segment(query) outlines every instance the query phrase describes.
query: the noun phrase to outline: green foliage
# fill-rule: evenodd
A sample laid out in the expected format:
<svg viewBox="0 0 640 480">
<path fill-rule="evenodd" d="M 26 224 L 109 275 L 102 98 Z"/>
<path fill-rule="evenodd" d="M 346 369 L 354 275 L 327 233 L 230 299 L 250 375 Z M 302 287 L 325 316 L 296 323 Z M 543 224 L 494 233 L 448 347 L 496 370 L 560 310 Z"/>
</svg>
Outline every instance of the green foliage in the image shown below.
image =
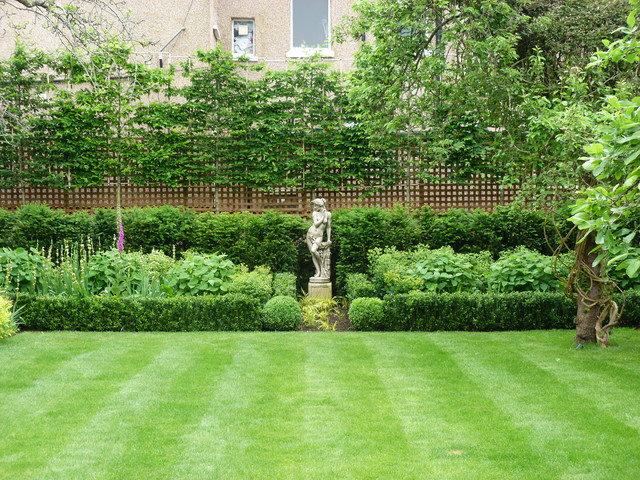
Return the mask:
<svg viewBox="0 0 640 480">
<path fill-rule="evenodd" d="M 292 298 L 296 298 L 297 291 L 296 286 L 296 278 L 295 274 L 288 272 L 277 272 L 273 274 L 273 280 L 272 287 L 274 296 L 291 296 Z"/>
<path fill-rule="evenodd" d="M 13 250 L 4 247 L 0 252 L 0 284 L 3 288 L 9 291 L 19 291 L 25 293 L 34 293 L 38 292 L 41 286 L 41 279 L 45 273 L 46 269 L 50 267 L 50 262 L 36 250 L 32 248 L 28 250 L 21 248 Z"/>
<path fill-rule="evenodd" d="M 197 215 L 193 242 L 198 250 L 211 253 L 220 252 L 228 255 L 232 261 L 252 267 L 263 265 L 268 266 L 273 272 L 293 271 L 297 269 L 302 242 L 307 226 L 304 220 L 296 216 L 273 212 L 268 212 L 261 215 L 255 215 L 245 212 L 230 214 L 226 213 L 214 214 L 209 212 Z"/>
<path fill-rule="evenodd" d="M 612 34 L 620 39 L 620 32 L 611 33 L 625 23 L 629 9 L 627 0 L 611 0 L 604 2 L 600 0 L 548 0 L 544 1 L 522 2 L 520 9 L 528 18 L 521 28 L 521 37 L 518 43 L 518 53 L 521 58 L 526 59 L 535 54 L 543 56 L 544 62 L 544 83 L 560 82 L 570 68 L 585 67 L 589 60 L 589 55 L 602 47 L 602 39 L 610 38 Z"/>
<path fill-rule="evenodd" d="M 342 288 L 348 273 L 366 273 L 369 264 L 368 255 L 371 250 L 377 248 L 394 247 L 400 250 L 405 250 L 417 244 L 420 231 L 418 223 L 414 217 L 405 209 L 384 210 L 379 208 L 356 208 L 334 212 L 332 222 L 332 238 L 335 237 L 332 254 L 337 258 L 335 268 L 338 287 Z"/>
<path fill-rule="evenodd" d="M 258 300 L 239 294 L 228 294 L 212 296 L 179 296 L 167 298 L 127 297 L 115 297 L 19 296 L 16 300 L 16 305 L 22 308 L 22 320 L 25 327 L 42 330 L 124 331 L 193 331 L 216 330 L 260 330 L 262 324 L 260 304 Z"/>
<path fill-rule="evenodd" d="M 609 109 L 603 113 L 604 118 L 599 141 L 586 147 L 588 157 L 583 167 L 592 174 L 597 184 L 582 191 L 573 208 L 573 215 L 570 219 L 578 228 L 586 233 L 596 232 L 596 242 L 599 246 L 599 253 L 595 263 L 606 261 L 609 265 L 624 272 L 630 278 L 636 277 L 640 272 L 640 249 L 637 245 L 637 223 L 633 222 L 640 206 L 640 195 L 638 195 L 638 186 L 640 179 L 640 96 L 626 101 L 611 96 L 608 100 Z"/>
<path fill-rule="evenodd" d="M 302 329 L 307 329 L 325 331 L 335 331 L 337 326 L 337 321 L 332 318 L 332 314 L 343 314 L 340 310 L 341 305 L 339 301 L 336 297 L 330 298 L 321 298 L 305 296 L 300 299 L 300 303 L 302 318 Z"/>
<path fill-rule="evenodd" d="M 160 207 L 128 208 L 123 211 L 123 223 L 125 231 L 126 245 L 127 250 L 149 252 L 153 250 L 158 250 L 170 255 L 175 252 L 182 252 L 189 249 L 192 245 L 192 234 L 196 216 L 195 212 L 182 208 L 165 205 Z"/>
<path fill-rule="evenodd" d="M 189 60 L 183 64 L 184 87 L 173 86 L 173 69 L 153 69 L 132 60 L 133 47 L 113 38 L 102 43 L 86 55 L 60 54 L 48 56 L 19 44 L 12 59 L 0 63 L 0 94 L 9 100 L 8 111 L 16 122 L 0 125 L 0 166 L 2 184 L 7 187 L 44 185 L 66 189 L 102 185 L 107 177 L 127 180 L 136 185 L 165 185 L 176 187 L 203 184 L 233 187 L 239 184 L 264 190 L 287 186 L 337 189 L 348 180 L 368 189 L 394 183 L 400 170 L 393 146 L 371 138 L 357 120 L 354 108 L 349 104 L 344 76 L 316 58 L 297 61 L 281 71 L 268 71 L 257 80 L 250 80 L 247 75 L 248 67 L 220 49 L 196 52 L 197 62 Z M 74 88 L 59 88 L 39 72 L 50 70 Z M 161 100 L 150 102 L 144 95 L 159 91 Z M 39 95 L 46 87 L 49 101 L 43 102 Z"/>
<path fill-rule="evenodd" d="M 9 236 L 11 244 L 20 247 L 26 248 L 31 247 L 38 248 L 43 247 L 47 248 L 53 245 L 58 245 L 65 237 L 67 232 L 65 227 L 66 219 L 64 212 L 61 210 L 55 210 L 44 204 L 29 204 L 19 207 L 15 212 L 12 226 Z"/>
<path fill-rule="evenodd" d="M 3 208 L 0 208 L 0 248 L 5 247 L 9 247 L 11 243 L 9 239 L 9 234 L 10 230 L 15 224 L 15 213 Z"/>
<path fill-rule="evenodd" d="M 376 249 L 370 252 L 370 271 L 373 287 L 379 296 L 389 293 L 405 293 L 415 290 L 423 290 L 439 292 L 454 292 L 464 290 L 476 290 L 483 289 L 484 276 L 490 261 L 488 251 L 481 254 L 455 254 L 450 246 L 434 250 L 424 246 L 420 246 L 413 250 L 407 251 L 400 251 L 393 249 Z"/>
<path fill-rule="evenodd" d="M 469 293 L 439 294 L 428 292 L 412 292 L 407 294 L 393 295 L 386 296 L 384 300 L 384 323 L 376 329 L 396 331 L 403 330 L 426 331 L 447 330 L 482 331 L 519 330 L 566 328 L 572 328 L 575 314 L 575 304 L 561 293 L 539 292 L 518 292 L 506 294 L 484 293 Z"/>
<path fill-rule="evenodd" d="M 346 297 L 351 301 L 357 298 L 364 297 L 376 297 L 376 289 L 373 283 L 369 279 L 367 274 L 361 273 L 351 273 L 347 275 L 345 285 Z"/>
<path fill-rule="evenodd" d="M 355 299 L 351 304 L 348 312 L 349 318 L 353 326 L 357 330 L 367 331 L 378 330 L 384 330 L 387 320 L 385 316 L 383 299 L 375 298 L 360 297 Z"/>
<path fill-rule="evenodd" d="M 289 296 L 277 296 L 272 298 L 265 304 L 262 312 L 263 326 L 264 330 L 274 330 L 278 331 L 285 330 L 293 330 L 302 322 L 302 315 L 300 306 L 296 300 Z"/>
<path fill-rule="evenodd" d="M 558 280 L 554 267 L 554 258 L 534 252 L 524 247 L 519 247 L 513 251 L 505 252 L 496 262 L 491 265 L 487 280 L 490 291 L 498 292 L 537 291 L 562 291 L 562 283 Z M 557 274 L 565 277 L 569 272 L 565 269 Z"/>
<path fill-rule="evenodd" d="M 14 335 L 18 330 L 13 310 L 13 304 L 11 300 L 0 294 L 0 340 Z"/>
<path fill-rule="evenodd" d="M 480 210 L 470 211 L 462 209 L 454 209 L 435 215 L 422 214 L 420 218 L 422 233 L 421 240 L 432 247 L 450 246 L 458 253 L 476 253 L 489 250 L 495 257 L 501 252 L 521 245 L 541 253 L 552 254 L 559 242 L 558 236 L 565 236 L 570 229 L 563 220 L 555 224 L 544 211 L 526 209 L 516 204 L 506 206 L 499 206 L 491 213 Z"/>
<path fill-rule="evenodd" d="M 228 293 L 237 293 L 246 295 L 259 300 L 261 304 L 265 304 L 273 295 L 272 285 L 273 281 L 272 275 L 268 267 L 257 267 L 250 272 L 246 266 L 240 266 L 235 273 L 232 274 L 228 288 Z"/>
<path fill-rule="evenodd" d="M 173 261 L 159 252 L 149 255 L 145 255 L 138 253 L 122 253 L 113 249 L 96 253 L 89 258 L 86 267 L 86 291 L 95 294 L 115 296 L 130 295 L 145 293 L 150 296 L 159 295 L 164 276 L 169 274 Z"/>
<path fill-rule="evenodd" d="M 168 272 L 166 285 L 171 293 L 178 295 L 207 295 L 224 293 L 228 291 L 232 275 L 235 269 L 233 262 L 224 255 L 208 254 L 198 254 L 188 253 L 182 261 L 178 263 Z"/>
<path fill-rule="evenodd" d="M 491 213 L 479 210 L 473 212 L 462 209 L 452 209 L 446 212 L 436 215 L 431 222 L 429 230 L 425 232 L 426 237 L 424 242 L 435 248 L 450 246 L 457 252 L 466 253 L 487 250 L 492 251 L 499 250 L 500 237 L 495 235 L 491 223 Z"/>
<path fill-rule="evenodd" d="M 473 264 L 461 255 L 456 255 L 450 247 L 443 247 L 443 248 L 429 252 L 427 258 L 418 262 L 406 272 L 410 276 L 422 280 L 421 288 L 415 288 L 415 290 L 422 289 L 433 292 L 446 292 L 451 293 L 465 291 L 473 291 L 482 288 L 482 282 L 474 268 Z"/>
</svg>

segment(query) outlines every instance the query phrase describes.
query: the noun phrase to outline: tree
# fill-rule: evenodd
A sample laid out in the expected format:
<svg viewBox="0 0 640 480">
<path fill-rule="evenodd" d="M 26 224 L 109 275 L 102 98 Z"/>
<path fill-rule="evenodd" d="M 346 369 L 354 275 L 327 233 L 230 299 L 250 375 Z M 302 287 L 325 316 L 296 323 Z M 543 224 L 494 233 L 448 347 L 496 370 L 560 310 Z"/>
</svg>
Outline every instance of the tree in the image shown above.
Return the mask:
<svg viewBox="0 0 640 480">
<path fill-rule="evenodd" d="M 71 52 L 81 53 L 88 55 L 98 47 L 116 38 L 123 42 L 136 42 L 135 25 L 126 13 L 122 12 L 123 0 L 76 0 L 72 3 L 62 3 L 55 0 L 0 0 L 0 18 L 4 16 L 9 17 L 17 11 L 29 11 L 34 17 L 43 21 L 44 27 L 52 33 L 64 49 Z M 0 96 L 0 128 L 10 117 L 6 98 Z"/>
<path fill-rule="evenodd" d="M 354 5 L 356 15 L 345 24 L 344 33 L 356 38 L 367 37 L 355 57 L 356 72 L 352 75 L 350 97 L 355 104 L 361 106 L 359 121 L 380 137 L 409 132 L 421 152 L 420 173 L 427 178 L 431 168 L 442 167 L 451 170 L 450 179 L 464 180 L 475 174 L 500 174 L 504 172 L 503 163 L 495 154 L 495 144 L 512 143 L 511 135 L 523 121 L 520 111 L 515 108 L 522 94 L 521 74 L 514 67 L 517 57 L 517 26 L 522 20 L 519 14 L 503 0 L 383 0 L 377 1 L 361 0 Z"/>
<path fill-rule="evenodd" d="M 634 95 L 639 90 L 633 89 L 607 98 L 607 107 L 601 111 L 602 118 L 598 141 L 587 146 L 584 169 L 592 175 L 595 184 L 583 190 L 574 205 L 571 219 L 581 231 L 581 239 L 577 247 L 589 252 L 591 262 L 582 267 L 582 272 L 586 272 L 590 282 L 585 301 L 592 305 L 589 320 L 586 324 L 588 337 L 583 340 L 591 341 L 595 340 L 606 347 L 611 329 L 617 322 L 620 315 L 617 305 L 611 297 L 607 269 L 624 272 L 628 277 L 635 277 L 640 274 L 640 250 L 637 237 L 640 223 L 640 97 Z M 636 17 L 640 11 L 640 0 L 628 0 L 633 8 L 627 19 L 627 27 L 619 29 L 626 36 L 613 42 L 605 42 L 606 50 L 597 53 L 593 65 L 604 69 L 610 62 L 623 62 L 634 65 L 640 65 L 640 31 L 636 23 Z"/>
<path fill-rule="evenodd" d="M 373 35 L 373 39 L 364 43 L 356 57 L 357 71 L 353 74 L 351 97 L 363 107 L 360 120 L 378 133 L 413 132 L 424 154 L 423 171 L 439 166 L 452 170 L 451 179 L 464 179 L 465 175 L 490 173 L 501 176 L 504 183 L 529 184 L 525 191 L 547 202 L 555 194 L 571 200 L 579 189 L 585 189 L 574 208 L 573 220 L 579 227 L 576 260 L 566 291 L 576 300 L 576 342 L 606 342 L 610 329 L 605 323 L 614 324 L 620 312 L 613 301 L 614 283 L 606 272 L 609 266 L 634 276 L 640 271 L 640 261 L 634 241 L 638 223 L 640 168 L 640 126 L 640 101 L 630 93 L 638 90 L 637 71 L 640 51 L 634 11 L 628 18 L 628 28 L 614 32 L 607 52 L 599 54 L 599 69 L 584 68 L 585 52 L 593 51 L 596 40 L 623 13 L 620 2 L 540 0 L 362 0 L 356 4 L 357 16 L 344 29 L 353 36 Z M 580 168 L 581 147 L 590 143 L 587 171 Z M 556 30 L 562 32 L 564 44 L 556 36 Z M 629 0 L 636 7 L 640 0 Z"/>
</svg>

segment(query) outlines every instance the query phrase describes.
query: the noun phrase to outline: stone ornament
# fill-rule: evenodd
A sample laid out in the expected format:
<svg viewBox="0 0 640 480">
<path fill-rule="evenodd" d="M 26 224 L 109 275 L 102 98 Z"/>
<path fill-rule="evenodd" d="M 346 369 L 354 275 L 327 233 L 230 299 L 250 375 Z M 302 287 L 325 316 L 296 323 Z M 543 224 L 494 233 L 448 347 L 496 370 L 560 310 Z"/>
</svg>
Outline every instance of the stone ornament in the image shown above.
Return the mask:
<svg viewBox="0 0 640 480">
<path fill-rule="evenodd" d="M 331 260 L 330 256 L 331 236 L 331 213 L 326 208 L 326 200 L 318 197 L 311 202 L 313 210 L 312 215 L 312 224 L 308 230 L 306 240 L 316 271 L 314 276 L 309 280 L 317 280 L 330 281 L 331 273 L 330 266 Z"/>
</svg>

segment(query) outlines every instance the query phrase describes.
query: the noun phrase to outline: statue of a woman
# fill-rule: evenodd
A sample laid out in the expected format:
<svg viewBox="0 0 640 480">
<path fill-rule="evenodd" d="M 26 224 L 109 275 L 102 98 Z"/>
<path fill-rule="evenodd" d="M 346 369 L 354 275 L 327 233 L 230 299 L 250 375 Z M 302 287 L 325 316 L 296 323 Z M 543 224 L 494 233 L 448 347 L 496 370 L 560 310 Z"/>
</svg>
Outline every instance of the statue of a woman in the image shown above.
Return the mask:
<svg viewBox="0 0 640 480">
<path fill-rule="evenodd" d="M 312 215 L 312 224 L 307 233 L 306 239 L 307 245 L 311 253 L 313 262 L 316 270 L 315 274 L 312 278 L 330 280 L 330 252 L 329 248 L 331 244 L 331 214 L 326 208 L 326 200 L 319 198 L 312 201 L 313 212 Z M 326 231 L 326 241 L 323 240 Z"/>
</svg>

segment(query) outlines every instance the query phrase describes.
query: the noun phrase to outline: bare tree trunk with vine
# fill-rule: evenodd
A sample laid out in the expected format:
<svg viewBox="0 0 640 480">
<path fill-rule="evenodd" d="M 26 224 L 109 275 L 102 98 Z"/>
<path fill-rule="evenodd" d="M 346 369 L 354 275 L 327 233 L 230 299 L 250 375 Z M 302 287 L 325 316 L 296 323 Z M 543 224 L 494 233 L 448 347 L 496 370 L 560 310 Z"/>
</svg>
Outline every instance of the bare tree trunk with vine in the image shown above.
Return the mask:
<svg viewBox="0 0 640 480">
<path fill-rule="evenodd" d="M 593 265 L 598 253 L 593 251 L 597 246 L 595 232 L 579 231 L 575 251 L 575 262 L 565 285 L 566 294 L 575 301 L 577 308 L 575 320 L 576 329 L 575 344 L 599 343 L 602 347 L 607 347 L 610 334 L 613 327 L 617 323 L 621 313 L 612 295 L 617 287 L 606 275 L 606 270 L 602 261 L 597 265 Z"/>
</svg>

